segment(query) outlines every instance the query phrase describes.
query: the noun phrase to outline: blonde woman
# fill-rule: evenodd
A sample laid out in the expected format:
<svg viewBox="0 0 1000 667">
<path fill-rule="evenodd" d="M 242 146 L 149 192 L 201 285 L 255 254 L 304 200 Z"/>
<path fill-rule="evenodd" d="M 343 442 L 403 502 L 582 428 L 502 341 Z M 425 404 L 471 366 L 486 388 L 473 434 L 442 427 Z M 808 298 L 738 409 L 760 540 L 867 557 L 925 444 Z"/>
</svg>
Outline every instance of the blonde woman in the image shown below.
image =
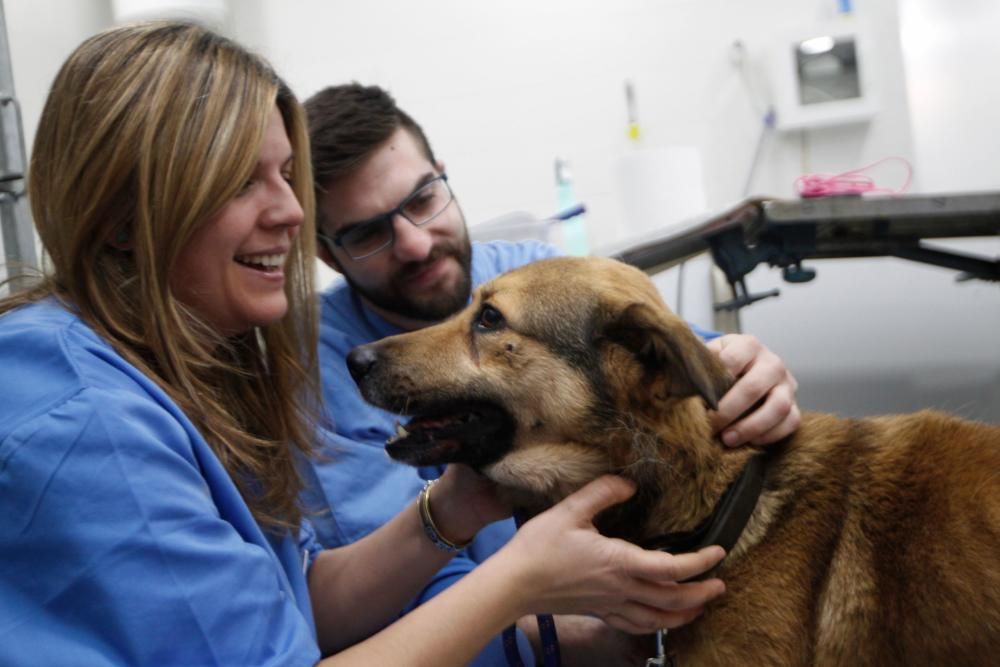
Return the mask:
<svg viewBox="0 0 1000 667">
<path fill-rule="evenodd" d="M 428 511 L 441 535 L 462 541 L 506 513 L 481 478 L 456 465 L 436 484 L 425 521 L 413 504 L 373 535 L 347 547 L 320 552 L 302 521 L 295 457 L 309 454 L 316 436 L 315 319 L 311 297 L 313 197 L 302 111 L 289 90 L 265 64 L 232 42 L 193 24 L 155 23 L 109 30 L 86 41 L 67 60 L 54 82 L 37 131 L 29 178 L 32 212 L 54 270 L 39 285 L 0 304 L 0 663 L 22 665 L 312 665 L 328 654 L 329 664 L 464 664 L 505 625 L 530 612 L 595 613 L 634 633 L 685 622 L 723 588 L 718 580 L 676 585 L 715 564 L 722 555 L 718 547 L 676 558 L 598 536 L 590 523 L 594 514 L 632 492 L 620 478 L 601 479 L 527 524 L 515 540 L 461 582 L 398 621 L 399 610 L 450 557 L 424 531 Z"/>
</svg>

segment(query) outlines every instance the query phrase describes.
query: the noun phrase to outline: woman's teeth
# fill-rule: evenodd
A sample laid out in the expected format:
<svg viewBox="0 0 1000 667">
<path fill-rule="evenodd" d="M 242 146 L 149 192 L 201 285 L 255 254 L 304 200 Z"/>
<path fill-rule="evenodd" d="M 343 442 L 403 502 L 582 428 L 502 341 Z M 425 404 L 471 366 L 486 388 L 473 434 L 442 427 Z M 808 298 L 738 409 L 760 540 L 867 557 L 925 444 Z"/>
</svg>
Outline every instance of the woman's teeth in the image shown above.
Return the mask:
<svg viewBox="0 0 1000 667">
<path fill-rule="evenodd" d="M 248 255 L 238 256 L 234 259 L 240 263 L 251 267 L 266 270 L 270 270 L 281 267 L 284 263 L 286 258 L 286 254 L 272 254 L 268 255 Z"/>
</svg>

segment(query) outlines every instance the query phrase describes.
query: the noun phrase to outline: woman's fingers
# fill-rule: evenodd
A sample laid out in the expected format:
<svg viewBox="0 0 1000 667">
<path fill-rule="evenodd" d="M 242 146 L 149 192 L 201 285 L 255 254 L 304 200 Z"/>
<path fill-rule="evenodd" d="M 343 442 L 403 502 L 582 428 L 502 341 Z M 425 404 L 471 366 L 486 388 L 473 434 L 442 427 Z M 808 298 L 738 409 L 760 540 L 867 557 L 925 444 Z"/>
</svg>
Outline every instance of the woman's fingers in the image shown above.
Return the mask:
<svg viewBox="0 0 1000 667">
<path fill-rule="evenodd" d="M 720 579 L 714 578 L 709 580 L 683 583 L 672 582 L 662 583 L 655 585 L 645 582 L 638 586 L 632 586 L 623 591 L 623 596 L 629 604 L 637 604 L 647 608 L 665 612 L 680 611 L 700 608 L 725 593 L 725 586 Z"/>
<path fill-rule="evenodd" d="M 556 507 L 588 523 L 592 520 L 595 515 L 613 505 L 623 502 L 633 495 L 635 491 L 635 487 L 633 483 L 621 477 L 609 475 L 604 475 L 590 482 L 560 502 Z"/>
<path fill-rule="evenodd" d="M 660 582 L 656 584 L 643 580 L 633 582 L 622 591 L 624 599 L 602 615 L 607 622 L 618 629 L 635 634 L 652 632 L 661 628 L 674 628 L 686 624 L 701 614 L 706 604 L 717 598 L 725 592 L 725 586 L 719 578 L 681 583 L 670 581 Z M 679 561 L 676 572 L 701 572 L 717 563 L 722 551 L 720 547 L 711 547 L 695 553 L 678 555 L 660 554 Z"/>
<path fill-rule="evenodd" d="M 609 625 L 617 629 L 630 634 L 649 634 L 661 629 L 671 629 L 679 627 L 691 622 L 704 612 L 704 607 L 700 607 L 681 610 L 665 611 L 633 604 L 625 603 L 619 611 L 603 615 L 603 620 Z"/>
<path fill-rule="evenodd" d="M 587 613 L 604 617 L 613 613 L 619 629 L 645 632 L 658 627 L 675 627 L 695 617 L 705 605 L 726 591 L 721 579 L 686 582 L 710 570 L 724 558 L 724 549 L 715 545 L 696 552 L 676 555 L 658 551 L 648 551 L 626 541 L 600 536 L 592 525 L 593 515 L 630 497 L 634 492 L 634 485 L 619 477 L 605 476 L 591 482 L 524 526 L 510 545 L 528 567 L 525 585 L 538 596 L 526 612 Z"/>
<path fill-rule="evenodd" d="M 724 550 L 718 546 L 705 547 L 696 552 L 675 555 L 663 552 L 645 550 L 628 544 L 628 553 L 623 560 L 624 574 L 632 578 L 652 582 L 681 582 L 686 581 L 709 570 L 720 562 L 725 555 Z M 713 580 L 718 582 L 721 586 L 721 581 Z"/>
<path fill-rule="evenodd" d="M 716 566 L 724 556 L 724 551 L 719 546 L 711 546 L 693 553 L 674 555 L 661 552 L 644 551 L 634 546 L 635 558 L 626 563 L 625 581 L 621 588 L 622 601 L 606 611 L 615 617 L 604 616 L 615 628 L 634 633 L 645 633 L 660 628 L 673 628 L 687 623 L 702 613 L 704 606 L 725 592 L 724 582 L 716 578 L 699 581 L 685 581 Z"/>
</svg>

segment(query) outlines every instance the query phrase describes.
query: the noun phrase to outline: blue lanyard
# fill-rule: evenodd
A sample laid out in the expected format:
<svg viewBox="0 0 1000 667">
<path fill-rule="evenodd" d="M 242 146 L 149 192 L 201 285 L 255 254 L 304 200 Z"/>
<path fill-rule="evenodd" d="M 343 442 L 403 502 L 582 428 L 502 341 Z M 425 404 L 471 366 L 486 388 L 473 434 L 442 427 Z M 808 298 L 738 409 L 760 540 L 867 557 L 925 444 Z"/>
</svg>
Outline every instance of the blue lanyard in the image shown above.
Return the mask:
<svg viewBox="0 0 1000 667">
<path fill-rule="evenodd" d="M 536 619 L 539 630 L 543 654 L 543 667 L 561 667 L 561 660 L 557 634 L 553 617 L 549 614 L 538 614 Z M 504 651 L 509 667 L 525 667 L 518 649 L 516 635 L 516 626 L 512 625 L 504 630 L 502 634 Z M 516 511 L 514 517 L 517 527 L 521 526 L 524 521 L 524 515 Z"/>
</svg>

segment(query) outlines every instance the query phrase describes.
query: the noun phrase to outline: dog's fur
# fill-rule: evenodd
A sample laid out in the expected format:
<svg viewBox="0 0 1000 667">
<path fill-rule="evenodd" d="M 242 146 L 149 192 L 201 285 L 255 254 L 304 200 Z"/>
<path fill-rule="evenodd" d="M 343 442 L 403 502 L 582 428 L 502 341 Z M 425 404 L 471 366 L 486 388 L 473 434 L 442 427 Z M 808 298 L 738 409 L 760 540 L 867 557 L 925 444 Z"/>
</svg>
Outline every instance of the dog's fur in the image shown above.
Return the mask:
<svg viewBox="0 0 1000 667">
<path fill-rule="evenodd" d="M 633 479 L 639 488 L 635 498 L 597 518 L 600 531 L 642 544 L 653 536 L 692 529 L 704 520 L 756 449 L 725 449 L 711 433 L 707 412 L 733 382 L 717 359 L 665 305 L 644 273 L 612 260 L 565 258 L 535 263 L 502 276 L 478 290 L 470 306 L 447 322 L 356 349 L 349 362 L 365 398 L 387 409 L 424 416 L 387 446 L 394 458 L 413 464 L 466 462 L 480 469 L 522 506 L 538 512 L 602 473 L 612 472 Z M 764 489 L 743 534 L 718 571 L 728 591 L 695 622 L 667 636 L 678 665 L 994 665 L 1000 661 L 1000 428 L 930 412 L 913 414 L 849 420 L 822 414 L 806 414 L 796 435 L 768 448 Z"/>
</svg>

